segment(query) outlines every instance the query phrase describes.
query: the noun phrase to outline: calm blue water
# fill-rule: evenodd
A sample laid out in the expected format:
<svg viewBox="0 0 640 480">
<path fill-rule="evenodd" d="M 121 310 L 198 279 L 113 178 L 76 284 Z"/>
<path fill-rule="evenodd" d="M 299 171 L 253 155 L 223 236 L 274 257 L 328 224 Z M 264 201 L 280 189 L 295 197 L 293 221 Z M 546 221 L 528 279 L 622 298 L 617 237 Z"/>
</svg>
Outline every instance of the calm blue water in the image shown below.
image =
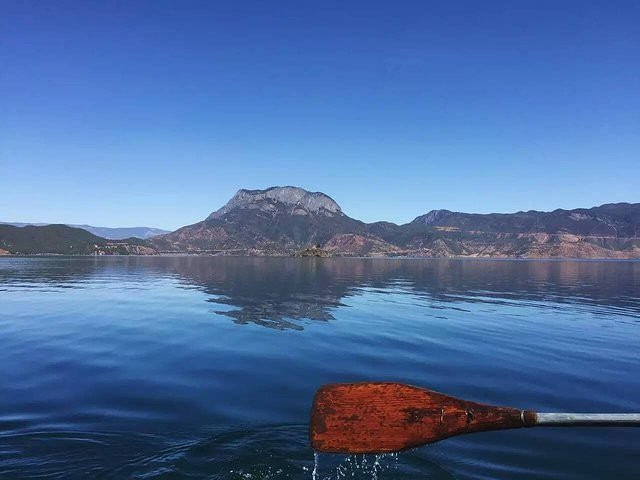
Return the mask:
<svg viewBox="0 0 640 480">
<path fill-rule="evenodd" d="M 118 478 L 311 479 L 315 459 L 307 441 L 307 423 L 312 394 L 322 383 L 371 380 L 408 382 L 478 401 L 544 411 L 640 411 L 640 262 L 617 262 L 354 259 L 306 259 L 159 257 L 65 258 L 0 258 L 0 478 Z M 317 478 L 442 479 L 640 478 L 640 429 L 527 429 L 462 436 L 391 457 L 318 455 Z"/>
</svg>

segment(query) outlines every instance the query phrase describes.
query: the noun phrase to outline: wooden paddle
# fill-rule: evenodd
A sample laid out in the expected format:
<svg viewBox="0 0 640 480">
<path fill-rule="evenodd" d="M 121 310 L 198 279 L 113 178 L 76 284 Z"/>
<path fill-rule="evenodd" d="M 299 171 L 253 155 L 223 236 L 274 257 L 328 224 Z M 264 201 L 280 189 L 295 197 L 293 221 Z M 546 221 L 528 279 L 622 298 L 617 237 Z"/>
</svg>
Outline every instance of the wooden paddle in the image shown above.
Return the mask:
<svg viewBox="0 0 640 480">
<path fill-rule="evenodd" d="M 313 401 L 310 424 L 310 435 L 312 447 L 317 451 L 348 454 L 365 453 L 382 453 L 404 450 L 458 435 L 477 432 L 539 426 L 640 426 L 640 414 L 593 414 L 539 413 L 514 408 L 493 406 L 464 400 L 426 389 L 397 383 L 352 383 L 325 385 L 318 390 Z"/>
</svg>

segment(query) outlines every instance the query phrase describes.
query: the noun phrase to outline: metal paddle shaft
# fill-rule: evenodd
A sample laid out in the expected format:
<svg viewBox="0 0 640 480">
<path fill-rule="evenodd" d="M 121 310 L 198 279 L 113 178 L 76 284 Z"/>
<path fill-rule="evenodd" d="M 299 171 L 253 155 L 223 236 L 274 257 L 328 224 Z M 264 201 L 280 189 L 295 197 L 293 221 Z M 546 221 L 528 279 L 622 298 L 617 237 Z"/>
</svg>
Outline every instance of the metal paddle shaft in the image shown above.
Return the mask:
<svg viewBox="0 0 640 480">
<path fill-rule="evenodd" d="M 640 426 L 640 414 L 634 413 L 536 413 L 536 426 L 548 426 L 552 427 L 557 426 Z"/>
<path fill-rule="evenodd" d="M 640 414 L 540 413 L 507 407 L 492 406 L 460 399 L 426 389 L 397 383 L 353 383 L 325 385 L 318 390 L 313 401 L 310 424 L 310 436 L 312 447 L 317 451 L 349 454 L 362 453 L 381 453 L 404 450 L 458 435 L 484 431 L 541 426 L 640 426 Z"/>
</svg>

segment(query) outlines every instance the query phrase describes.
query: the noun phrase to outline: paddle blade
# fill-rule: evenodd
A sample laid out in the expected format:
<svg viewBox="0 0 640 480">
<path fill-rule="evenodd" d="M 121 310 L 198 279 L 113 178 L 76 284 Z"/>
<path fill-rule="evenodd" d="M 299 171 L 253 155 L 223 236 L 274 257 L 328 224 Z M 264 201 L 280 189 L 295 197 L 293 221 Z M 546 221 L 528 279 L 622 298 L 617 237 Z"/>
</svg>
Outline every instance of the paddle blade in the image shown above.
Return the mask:
<svg viewBox="0 0 640 480">
<path fill-rule="evenodd" d="M 402 450 L 441 440 L 456 435 L 488 430 L 517 428 L 535 424 L 535 413 L 522 411 L 514 408 L 496 407 L 467 401 L 422 388 L 396 383 L 354 383 L 325 385 L 318 390 L 315 396 L 311 413 L 310 434 L 312 447 L 317 451 L 349 454 L 362 453 L 382 453 Z"/>
</svg>

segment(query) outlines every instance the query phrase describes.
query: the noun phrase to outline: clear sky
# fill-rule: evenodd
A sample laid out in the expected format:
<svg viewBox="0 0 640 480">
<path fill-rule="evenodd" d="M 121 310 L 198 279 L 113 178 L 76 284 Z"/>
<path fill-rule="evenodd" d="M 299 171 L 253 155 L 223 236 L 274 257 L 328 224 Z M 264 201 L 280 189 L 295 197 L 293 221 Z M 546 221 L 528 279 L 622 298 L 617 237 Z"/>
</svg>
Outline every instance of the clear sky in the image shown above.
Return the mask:
<svg viewBox="0 0 640 480">
<path fill-rule="evenodd" d="M 151 226 L 171 229 L 201 220 L 228 200 L 240 188 L 296 185 L 331 195 L 349 215 L 366 221 L 387 220 L 402 223 L 435 208 L 484 213 L 583 207 L 618 201 L 640 202 L 640 2 L 634 1 L 361 1 L 105 1 L 4 1 L 0 13 L 0 221 L 85 223 L 103 226 Z"/>
</svg>

